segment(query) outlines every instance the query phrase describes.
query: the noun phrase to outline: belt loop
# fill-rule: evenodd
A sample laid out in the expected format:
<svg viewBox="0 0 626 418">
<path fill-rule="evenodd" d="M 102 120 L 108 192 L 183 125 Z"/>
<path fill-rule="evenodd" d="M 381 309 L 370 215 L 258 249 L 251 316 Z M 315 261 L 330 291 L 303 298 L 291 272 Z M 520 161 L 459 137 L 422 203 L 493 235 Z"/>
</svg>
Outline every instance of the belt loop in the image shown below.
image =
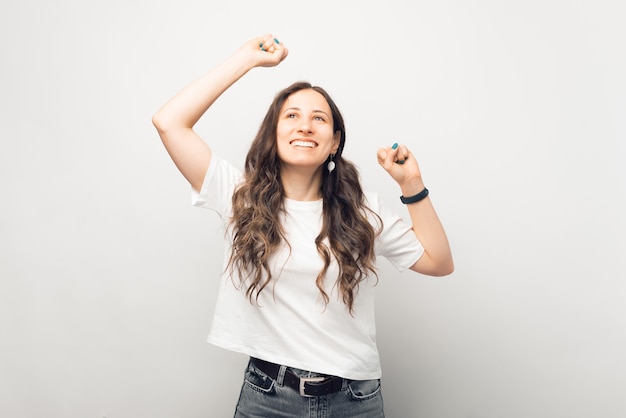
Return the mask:
<svg viewBox="0 0 626 418">
<path fill-rule="evenodd" d="M 281 365 L 279 371 L 276 381 L 279 386 L 283 386 L 284 378 L 287 368 L 287 366 L 283 365 Z"/>
</svg>

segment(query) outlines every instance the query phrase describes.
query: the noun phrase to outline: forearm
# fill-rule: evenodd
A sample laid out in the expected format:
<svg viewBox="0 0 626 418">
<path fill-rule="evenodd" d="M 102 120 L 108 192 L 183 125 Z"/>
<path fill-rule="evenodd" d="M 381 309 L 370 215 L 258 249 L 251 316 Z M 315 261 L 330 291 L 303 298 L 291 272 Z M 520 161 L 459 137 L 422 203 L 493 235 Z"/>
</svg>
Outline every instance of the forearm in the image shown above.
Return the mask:
<svg viewBox="0 0 626 418">
<path fill-rule="evenodd" d="M 421 273 L 436 276 L 441 276 L 450 274 L 454 269 L 453 259 L 448 239 L 442 224 L 433 206 L 431 199 L 427 197 L 415 203 L 406 204 L 411 220 L 413 230 L 426 251 L 422 257 L 411 269 Z M 403 196 L 412 196 L 424 190 L 424 183 L 419 179 L 401 187 Z"/>
<path fill-rule="evenodd" d="M 152 121 L 159 131 L 164 132 L 172 129 L 183 128 L 191 129 L 200 118 L 219 97 L 223 93 L 254 66 L 250 57 L 238 52 L 208 73 L 190 84 L 178 93 L 156 112 Z"/>
</svg>

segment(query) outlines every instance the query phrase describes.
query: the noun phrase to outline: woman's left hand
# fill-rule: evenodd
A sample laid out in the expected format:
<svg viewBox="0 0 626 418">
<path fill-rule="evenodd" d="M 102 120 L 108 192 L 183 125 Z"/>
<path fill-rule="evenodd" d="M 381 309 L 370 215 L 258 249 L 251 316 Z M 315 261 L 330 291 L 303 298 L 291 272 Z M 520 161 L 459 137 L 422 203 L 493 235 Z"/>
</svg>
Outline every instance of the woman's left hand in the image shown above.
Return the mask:
<svg viewBox="0 0 626 418">
<path fill-rule="evenodd" d="M 400 186 L 404 195 L 409 196 L 419 193 L 424 187 L 419 166 L 415 158 L 408 148 L 404 145 L 400 145 L 394 144 L 394 146 L 378 149 L 377 154 L 378 162 Z"/>
</svg>

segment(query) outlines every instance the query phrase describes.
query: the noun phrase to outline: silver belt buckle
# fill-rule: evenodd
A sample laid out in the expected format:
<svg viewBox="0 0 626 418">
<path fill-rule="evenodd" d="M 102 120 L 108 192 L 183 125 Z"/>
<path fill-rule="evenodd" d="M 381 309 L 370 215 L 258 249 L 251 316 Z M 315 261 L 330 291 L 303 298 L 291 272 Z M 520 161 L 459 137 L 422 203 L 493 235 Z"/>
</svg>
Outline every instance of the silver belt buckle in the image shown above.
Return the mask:
<svg viewBox="0 0 626 418">
<path fill-rule="evenodd" d="M 327 378 L 325 377 L 300 377 L 299 390 L 301 396 L 306 397 L 315 397 L 315 395 L 310 395 L 305 393 L 305 384 L 309 382 L 319 382 L 323 381 Z"/>
</svg>

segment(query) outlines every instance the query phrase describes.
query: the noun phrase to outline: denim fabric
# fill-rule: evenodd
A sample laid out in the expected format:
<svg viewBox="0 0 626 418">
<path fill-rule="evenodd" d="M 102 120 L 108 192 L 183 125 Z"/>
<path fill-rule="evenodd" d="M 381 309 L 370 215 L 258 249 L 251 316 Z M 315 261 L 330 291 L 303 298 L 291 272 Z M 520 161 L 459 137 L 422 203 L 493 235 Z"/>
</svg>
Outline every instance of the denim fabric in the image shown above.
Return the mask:
<svg viewBox="0 0 626 418">
<path fill-rule="evenodd" d="M 246 369 L 243 384 L 234 417 L 239 418 L 376 418 L 384 417 L 382 396 L 380 380 L 344 381 L 341 391 L 320 397 L 304 397 L 291 387 L 283 386 L 282 381 L 286 367 L 282 365 L 278 378 L 274 380 L 256 368 L 253 364 L 249 363 Z M 306 377 L 321 376 L 316 373 L 290 368 L 292 372 L 299 376 Z"/>
</svg>

